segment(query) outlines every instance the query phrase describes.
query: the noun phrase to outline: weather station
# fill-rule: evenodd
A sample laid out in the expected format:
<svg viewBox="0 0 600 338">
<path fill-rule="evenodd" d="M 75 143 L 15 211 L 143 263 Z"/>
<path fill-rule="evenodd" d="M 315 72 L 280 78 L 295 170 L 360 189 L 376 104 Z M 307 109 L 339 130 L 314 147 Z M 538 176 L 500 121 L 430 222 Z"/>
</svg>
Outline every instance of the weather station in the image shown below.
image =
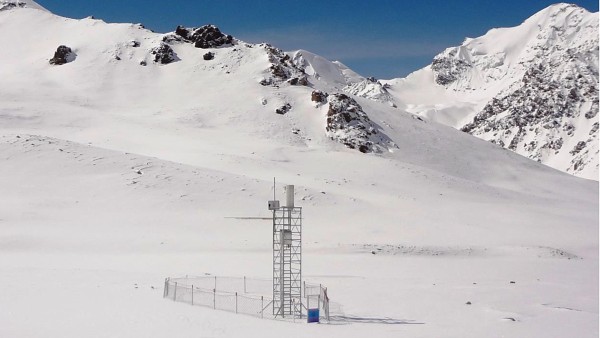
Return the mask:
<svg viewBox="0 0 600 338">
<path fill-rule="evenodd" d="M 285 205 L 281 205 L 276 195 L 275 178 L 273 184 L 273 199 L 268 201 L 268 210 L 272 212 L 272 217 L 226 217 L 241 220 L 272 220 L 272 280 L 247 277 L 218 276 L 208 273 L 165 279 L 163 297 L 179 302 L 208 307 L 213 309 L 245 314 L 261 318 L 281 319 L 294 322 L 300 318 L 306 318 L 307 323 L 319 323 L 323 317 L 328 323 L 330 319 L 329 309 L 330 303 L 326 287 L 321 284 L 310 284 L 302 280 L 302 207 L 295 206 L 294 197 L 295 190 L 294 185 L 285 185 Z"/>
<path fill-rule="evenodd" d="M 285 185 L 286 206 L 280 206 L 280 201 L 276 200 L 275 191 L 275 180 L 274 182 L 274 199 L 268 202 L 268 209 L 272 211 L 273 215 L 273 309 L 274 317 L 298 316 L 302 316 L 302 208 L 294 205 L 294 185 Z"/>
</svg>

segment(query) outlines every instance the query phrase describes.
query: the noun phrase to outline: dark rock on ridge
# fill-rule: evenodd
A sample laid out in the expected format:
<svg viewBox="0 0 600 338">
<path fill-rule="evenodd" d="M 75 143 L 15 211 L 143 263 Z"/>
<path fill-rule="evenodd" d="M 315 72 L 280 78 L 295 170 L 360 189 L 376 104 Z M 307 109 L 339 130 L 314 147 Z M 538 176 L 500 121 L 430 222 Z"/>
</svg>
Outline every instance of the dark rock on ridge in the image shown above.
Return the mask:
<svg viewBox="0 0 600 338">
<path fill-rule="evenodd" d="M 154 62 L 162 64 L 168 64 L 174 62 L 177 58 L 175 53 L 172 48 L 168 45 L 164 43 L 162 43 L 157 47 L 153 48 L 150 52 L 154 57 Z"/>
<path fill-rule="evenodd" d="M 286 104 L 275 110 L 277 111 L 274 111 L 278 114 L 283 115 L 290 111 L 292 107 L 289 103 L 286 103 Z"/>
<path fill-rule="evenodd" d="M 443 85 L 447 85 L 457 80 L 460 74 L 472 67 L 470 64 L 463 60 L 455 58 L 456 54 L 456 50 L 452 50 L 446 55 L 439 55 L 435 57 L 432 63 L 431 68 L 435 75 L 435 80 L 437 84 Z"/>
<path fill-rule="evenodd" d="M 307 76 L 304 69 L 293 62 L 290 56 L 285 53 L 280 49 L 274 47 L 269 44 L 261 44 L 260 46 L 266 50 L 271 66 L 268 68 L 271 75 L 269 78 L 261 80 L 261 85 L 277 85 L 285 81 L 286 82 L 291 85 L 295 85 L 308 86 L 309 84 Z"/>
<path fill-rule="evenodd" d="M 215 54 L 211 52 L 208 52 L 203 55 L 203 59 L 208 61 L 209 60 L 213 60 L 215 55 Z"/>
<path fill-rule="evenodd" d="M 76 57 L 75 53 L 72 52 L 71 48 L 68 47 L 64 45 L 62 45 L 57 48 L 53 58 L 49 60 L 49 63 L 53 65 L 61 65 L 74 61 Z"/>
<path fill-rule="evenodd" d="M 319 103 L 323 103 L 327 101 L 328 94 L 323 92 L 319 90 L 314 90 L 311 94 L 311 101 Z"/>
<path fill-rule="evenodd" d="M 333 94 L 328 96 L 329 108 L 327 113 L 326 132 L 330 138 L 339 142 L 352 149 L 356 149 L 363 153 L 380 153 L 396 146 L 387 135 L 379 131 L 380 128 L 374 123 L 370 119 L 359 104 L 352 98 L 346 94 Z M 321 93 L 316 96 L 322 97 Z"/>
<path fill-rule="evenodd" d="M 194 43 L 195 47 L 204 49 L 213 48 L 229 45 L 229 46 L 233 45 L 233 37 L 230 35 L 226 35 L 221 32 L 218 27 L 211 25 L 206 25 L 196 28 L 186 28 L 179 25 L 176 29 L 175 34 L 181 36 L 186 42 Z"/>
</svg>

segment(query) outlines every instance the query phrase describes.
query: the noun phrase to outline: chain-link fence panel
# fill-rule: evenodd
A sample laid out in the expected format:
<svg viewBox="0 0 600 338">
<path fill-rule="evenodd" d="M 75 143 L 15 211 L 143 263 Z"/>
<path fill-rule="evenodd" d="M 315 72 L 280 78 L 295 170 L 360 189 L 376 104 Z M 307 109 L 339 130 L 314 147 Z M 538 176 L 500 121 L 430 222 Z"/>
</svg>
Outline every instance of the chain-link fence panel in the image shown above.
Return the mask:
<svg viewBox="0 0 600 338">
<path fill-rule="evenodd" d="M 166 278 L 164 288 L 164 297 L 180 302 L 231 312 L 244 314 L 260 318 L 274 318 L 273 299 L 264 295 L 272 295 L 272 280 L 240 277 L 198 276 L 188 276 L 180 278 Z M 312 308 L 318 307 L 320 311 L 319 315 L 323 319 L 329 321 L 330 313 L 337 315 L 343 314 L 338 303 L 332 307 L 327 294 L 327 289 L 320 285 L 305 283 L 304 288 L 305 303 L 299 300 L 295 305 L 298 316 L 293 318 L 304 317 L 308 305 Z"/>
<path fill-rule="evenodd" d="M 193 291 L 192 305 L 196 305 L 208 307 L 213 307 L 214 305 L 214 292 L 212 291 L 207 290 L 203 289 L 200 289 L 194 286 Z"/>
<path fill-rule="evenodd" d="M 215 293 L 215 309 L 227 311 L 232 312 L 237 312 L 236 309 L 236 295 L 219 293 Z"/>
</svg>

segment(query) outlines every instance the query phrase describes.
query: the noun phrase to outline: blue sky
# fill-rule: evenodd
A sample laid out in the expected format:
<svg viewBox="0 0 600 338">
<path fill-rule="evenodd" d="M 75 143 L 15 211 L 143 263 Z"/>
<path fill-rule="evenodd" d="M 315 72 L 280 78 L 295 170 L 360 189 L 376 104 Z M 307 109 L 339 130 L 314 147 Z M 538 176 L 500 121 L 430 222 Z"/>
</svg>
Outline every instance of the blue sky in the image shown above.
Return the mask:
<svg viewBox="0 0 600 338">
<path fill-rule="evenodd" d="M 465 37 L 479 37 L 492 28 L 516 26 L 533 14 L 556 2 L 537 0 L 506 0 L 500 1 L 450 0 L 444 1 L 422 0 L 371 0 L 320 1 L 310 0 L 299 1 L 265 0 L 243 1 L 211 0 L 166 1 L 140 0 L 104 0 L 100 1 L 78 0 L 36 0 L 39 4 L 58 15 L 74 18 L 80 18 L 92 15 L 107 22 L 125 22 L 142 23 L 148 28 L 158 32 L 173 31 L 177 25 L 196 26 L 211 23 L 220 27 L 223 32 L 248 42 L 268 42 L 285 50 L 305 49 L 333 60 L 338 60 L 363 75 L 386 79 L 403 76 L 429 64 L 432 58 L 447 47 L 461 44 Z M 598 0 L 573 2 L 589 11 L 598 12 Z"/>
</svg>

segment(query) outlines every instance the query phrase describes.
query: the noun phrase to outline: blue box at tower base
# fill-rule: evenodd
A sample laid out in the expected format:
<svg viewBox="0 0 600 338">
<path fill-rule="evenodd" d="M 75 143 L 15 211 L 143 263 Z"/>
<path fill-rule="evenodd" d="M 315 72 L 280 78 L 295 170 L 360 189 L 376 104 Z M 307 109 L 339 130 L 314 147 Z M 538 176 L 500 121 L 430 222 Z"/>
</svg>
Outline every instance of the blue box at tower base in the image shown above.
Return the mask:
<svg viewBox="0 0 600 338">
<path fill-rule="evenodd" d="M 318 323 L 319 321 L 319 309 L 317 308 L 315 309 L 308 309 L 307 312 L 307 323 Z"/>
</svg>

